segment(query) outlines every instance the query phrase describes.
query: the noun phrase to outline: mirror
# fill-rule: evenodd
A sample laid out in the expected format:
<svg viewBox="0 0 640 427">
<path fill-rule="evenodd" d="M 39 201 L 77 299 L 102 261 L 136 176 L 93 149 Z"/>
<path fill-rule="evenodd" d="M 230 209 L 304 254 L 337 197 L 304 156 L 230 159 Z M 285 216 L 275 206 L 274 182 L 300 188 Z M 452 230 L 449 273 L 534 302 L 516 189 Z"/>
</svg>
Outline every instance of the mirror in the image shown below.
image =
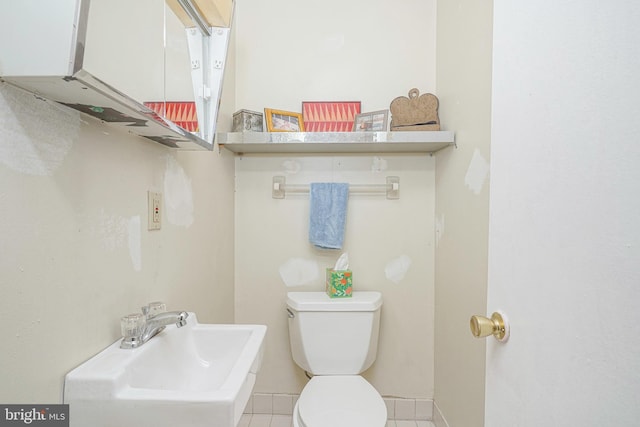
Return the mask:
<svg viewBox="0 0 640 427">
<path fill-rule="evenodd" d="M 228 31 L 233 7 L 231 0 L 222 1 L 154 0 L 91 0 L 87 20 L 86 44 L 82 68 L 119 91 L 158 114 L 160 120 L 166 119 L 210 143 L 213 138 L 228 38 Z M 218 53 L 215 46 L 222 30 L 224 34 L 223 51 Z M 212 28 L 211 24 L 227 26 Z M 214 60 L 207 64 L 208 57 Z"/>
<path fill-rule="evenodd" d="M 233 10 L 233 0 L 78 0 L 31 0 L 0 2 L 0 28 L 4 29 L 0 42 L 0 79 L 29 91 L 42 98 L 65 105 L 136 134 L 174 148 L 195 149 L 212 149 Z"/>
<path fill-rule="evenodd" d="M 164 99 L 165 62 L 164 57 L 164 28 L 165 24 L 164 1 L 160 0 L 91 0 L 89 5 L 84 56 L 81 68 L 138 102 Z"/>
</svg>

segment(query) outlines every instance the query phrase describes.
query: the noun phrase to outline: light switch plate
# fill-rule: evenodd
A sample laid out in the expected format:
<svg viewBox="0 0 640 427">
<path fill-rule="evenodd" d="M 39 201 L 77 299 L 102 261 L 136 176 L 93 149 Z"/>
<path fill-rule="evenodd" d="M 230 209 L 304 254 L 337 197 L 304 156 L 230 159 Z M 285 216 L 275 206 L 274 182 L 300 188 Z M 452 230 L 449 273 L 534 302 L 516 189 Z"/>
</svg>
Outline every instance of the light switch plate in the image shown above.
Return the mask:
<svg viewBox="0 0 640 427">
<path fill-rule="evenodd" d="M 157 230 L 161 229 L 162 209 L 162 194 L 157 192 L 148 191 L 148 230 Z"/>
</svg>

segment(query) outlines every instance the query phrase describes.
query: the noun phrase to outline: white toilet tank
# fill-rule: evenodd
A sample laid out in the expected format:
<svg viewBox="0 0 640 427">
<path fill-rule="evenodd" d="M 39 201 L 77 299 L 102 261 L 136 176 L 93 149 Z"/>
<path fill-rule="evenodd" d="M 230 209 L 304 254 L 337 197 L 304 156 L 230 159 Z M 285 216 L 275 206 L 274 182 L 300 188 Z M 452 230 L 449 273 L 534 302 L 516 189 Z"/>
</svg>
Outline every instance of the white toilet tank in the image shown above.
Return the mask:
<svg viewBox="0 0 640 427">
<path fill-rule="evenodd" d="M 357 375 L 369 368 L 376 358 L 377 350 L 382 299 L 381 293 L 370 291 L 356 291 L 351 298 L 330 298 L 325 292 L 289 292 L 287 302 L 289 334 L 293 359 L 301 368 L 313 375 Z"/>
</svg>

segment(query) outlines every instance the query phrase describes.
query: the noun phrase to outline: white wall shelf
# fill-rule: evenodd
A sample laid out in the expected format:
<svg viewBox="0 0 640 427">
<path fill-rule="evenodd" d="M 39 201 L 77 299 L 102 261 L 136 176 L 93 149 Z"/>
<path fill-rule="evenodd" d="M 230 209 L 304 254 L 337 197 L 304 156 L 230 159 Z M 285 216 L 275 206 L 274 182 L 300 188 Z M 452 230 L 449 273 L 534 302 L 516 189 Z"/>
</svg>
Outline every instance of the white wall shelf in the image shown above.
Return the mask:
<svg viewBox="0 0 640 427">
<path fill-rule="evenodd" d="M 454 132 L 448 131 L 396 131 L 394 132 L 252 132 L 217 133 L 216 140 L 219 145 L 235 153 L 241 154 L 256 153 L 403 153 L 432 153 L 455 144 Z"/>
</svg>

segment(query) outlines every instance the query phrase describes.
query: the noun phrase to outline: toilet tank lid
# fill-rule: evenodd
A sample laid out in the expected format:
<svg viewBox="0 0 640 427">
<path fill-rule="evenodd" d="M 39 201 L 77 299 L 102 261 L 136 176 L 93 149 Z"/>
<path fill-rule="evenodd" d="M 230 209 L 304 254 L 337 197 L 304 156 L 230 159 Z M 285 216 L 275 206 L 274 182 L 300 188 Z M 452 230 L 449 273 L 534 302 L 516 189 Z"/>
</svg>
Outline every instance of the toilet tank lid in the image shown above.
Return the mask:
<svg viewBox="0 0 640 427">
<path fill-rule="evenodd" d="M 380 292 L 372 291 L 354 291 L 352 297 L 344 298 L 331 298 L 324 292 L 288 292 L 287 306 L 297 311 L 376 311 L 382 304 L 382 297 Z"/>
</svg>

